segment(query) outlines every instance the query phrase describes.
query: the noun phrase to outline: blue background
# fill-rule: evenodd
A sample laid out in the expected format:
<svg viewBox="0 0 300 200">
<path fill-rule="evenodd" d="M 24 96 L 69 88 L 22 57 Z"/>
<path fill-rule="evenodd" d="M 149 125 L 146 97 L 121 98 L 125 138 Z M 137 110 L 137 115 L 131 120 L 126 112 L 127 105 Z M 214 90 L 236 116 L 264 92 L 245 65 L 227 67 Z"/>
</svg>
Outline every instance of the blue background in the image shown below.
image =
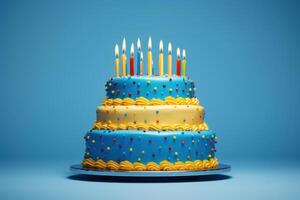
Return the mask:
<svg viewBox="0 0 300 200">
<path fill-rule="evenodd" d="M 152 36 L 153 43 L 154 65 L 157 66 L 157 52 L 160 39 L 164 40 L 166 48 L 169 40 L 173 42 L 173 49 L 179 47 L 187 49 L 188 73 L 194 79 L 197 89 L 196 94 L 206 109 L 206 121 L 217 134 L 219 139 L 217 156 L 221 162 L 244 166 L 233 171 L 233 179 L 229 179 L 223 189 L 231 188 L 230 183 L 237 184 L 231 187 L 242 187 L 240 183 L 265 173 L 264 171 L 244 173 L 248 175 L 239 181 L 237 172 L 250 170 L 249 164 L 254 164 L 259 168 L 266 164 L 284 166 L 296 166 L 297 170 L 292 172 L 299 175 L 300 109 L 300 61 L 300 1 L 295 1 L 172 1 L 0 1 L 0 86 L 1 90 L 0 111 L 1 135 L 0 146 L 0 161 L 2 166 L 37 166 L 42 163 L 57 171 L 41 171 L 41 176 L 49 181 L 50 186 L 60 187 L 52 178 L 66 178 L 63 173 L 54 173 L 66 171 L 69 164 L 81 162 L 84 149 L 83 135 L 93 124 L 96 108 L 105 96 L 103 83 L 114 74 L 113 64 L 115 43 L 121 44 L 123 36 L 126 36 L 128 51 L 130 43 L 140 37 L 145 54 L 148 35 Z M 273 181 L 273 171 L 268 171 L 269 177 L 265 179 L 266 183 L 287 181 L 287 185 L 276 186 L 260 191 L 261 186 L 268 185 L 263 181 L 257 185 L 255 181 L 248 181 L 258 188 L 254 194 L 265 193 L 264 198 L 276 193 L 293 195 L 292 191 L 294 184 L 286 177 L 294 175 L 284 174 Z M 6 197 L 21 195 L 32 197 L 32 192 L 16 178 L 6 185 L 6 191 L 23 191 L 17 193 L 0 191 Z M 44 179 L 37 175 L 35 184 Z M 73 184 L 73 180 L 65 179 L 66 183 Z M 244 185 L 242 192 L 249 192 Z M 193 188 L 202 187 L 194 183 Z M 58 191 L 55 197 L 62 197 Z M 84 186 L 78 185 L 74 191 Z M 0 174 L 4 179 L 4 171 Z M 89 183 L 87 187 L 94 188 Z"/>
</svg>

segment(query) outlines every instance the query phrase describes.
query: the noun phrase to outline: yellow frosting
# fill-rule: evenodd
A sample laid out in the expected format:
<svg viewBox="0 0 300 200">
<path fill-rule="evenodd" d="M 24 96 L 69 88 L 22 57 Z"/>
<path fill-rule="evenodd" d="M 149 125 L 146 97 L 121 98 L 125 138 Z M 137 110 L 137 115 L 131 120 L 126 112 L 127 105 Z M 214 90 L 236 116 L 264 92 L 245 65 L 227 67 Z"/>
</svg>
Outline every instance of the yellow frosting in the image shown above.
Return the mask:
<svg viewBox="0 0 300 200">
<path fill-rule="evenodd" d="M 122 161 L 121 163 L 120 161 L 120 166 L 119 170 L 127 171 L 131 171 L 134 170 L 134 166 L 131 162 L 127 161 Z"/>
<path fill-rule="evenodd" d="M 150 130 L 154 131 L 163 130 L 181 130 L 198 131 L 209 130 L 208 125 L 204 122 L 200 124 L 196 125 L 178 124 L 169 125 L 149 124 L 139 124 L 129 123 L 125 125 L 126 124 L 114 124 L 110 123 L 95 122 L 93 128 L 97 130 L 103 129 L 114 130 L 128 130 L 126 129 L 133 130 Z"/>
<path fill-rule="evenodd" d="M 102 106 L 98 107 L 97 114 L 97 119 L 94 128 L 99 129 L 130 129 L 153 130 L 206 130 L 207 127 L 203 120 L 204 116 L 204 108 L 199 105 L 160 105 L 158 106 Z"/>
<path fill-rule="evenodd" d="M 119 163 L 111 160 L 107 162 L 104 161 L 100 159 L 95 161 L 93 159 L 89 158 L 88 159 L 84 159 L 82 163 L 83 166 L 89 168 L 94 168 L 104 170 L 127 171 L 176 171 L 181 170 L 179 171 L 198 170 L 203 170 L 216 168 L 218 166 L 218 162 L 217 158 L 212 158 L 208 160 L 206 160 L 200 161 L 202 160 L 188 161 L 184 162 L 178 161 L 174 163 L 172 163 L 166 160 L 163 161 L 158 164 L 154 162 L 148 162 L 146 165 L 140 162 L 131 163 L 130 161 L 122 161 Z"/>
<path fill-rule="evenodd" d="M 115 106 L 119 105 L 130 106 L 130 105 L 143 106 L 163 105 L 199 105 L 199 100 L 196 98 L 184 98 L 180 97 L 176 98 L 169 96 L 170 97 L 166 97 L 164 100 L 156 99 L 149 100 L 143 97 L 139 97 L 135 100 L 134 100 L 130 98 L 120 99 L 121 98 L 111 99 L 105 99 L 102 103 L 103 106 L 111 106 L 115 105 Z"/>
<path fill-rule="evenodd" d="M 120 166 L 118 165 L 120 164 L 114 161 L 110 160 L 107 162 L 107 169 L 112 170 L 118 170 Z"/>
</svg>

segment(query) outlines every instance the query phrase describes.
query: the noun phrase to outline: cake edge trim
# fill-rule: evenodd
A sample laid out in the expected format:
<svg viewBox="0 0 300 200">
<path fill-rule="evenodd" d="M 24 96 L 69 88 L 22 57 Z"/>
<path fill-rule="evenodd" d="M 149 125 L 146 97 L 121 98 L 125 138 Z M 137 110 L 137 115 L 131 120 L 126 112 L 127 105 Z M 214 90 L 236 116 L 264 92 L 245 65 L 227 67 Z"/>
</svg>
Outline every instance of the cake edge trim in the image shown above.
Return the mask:
<svg viewBox="0 0 300 200">
<path fill-rule="evenodd" d="M 154 131 L 161 130 L 161 131 L 165 130 L 172 131 L 177 130 L 194 131 L 198 131 L 209 130 L 209 129 L 208 125 L 204 122 L 203 123 L 198 125 L 180 124 L 169 125 L 159 124 L 133 124 L 135 123 L 119 124 L 107 123 L 97 122 L 97 120 L 94 124 L 92 129 L 99 130 L 150 130 Z"/>
<path fill-rule="evenodd" d="M 196 98 L 185 98 L 179 97 L 175 98 L 171 96 L 168 96 L 163 100 L 155 98 L 150 100 L 144 97 L 139 97 L 135 99 L 135 100 L 131 98 L 127 98 L 123 99 L 119 98 L 111 99 L 113 98 L 107 98 L 102 101 L 102 105 L 105 106 L 116 106 L 120 105 L 129 106 L 133 105 L 138 106 L 147 106 L 166 105 L 200 105 L 200 103 L 198 99 Z"/>
<path fill-rule="evenodd" d="M 182 162 L 183 161 L 178 161 L 174 163 L 164 160 L 159 163 L 153 162 L 149 162 L 146 164 L 144 164 L 140 162 L 135 162 L 133 163 L 127 160 L 119 162 L 114 161 L 110 160 L 106 162 L 100 159 L 96 160 L 94 160 L 91 158 L 87 158 L 82 161 L 82 166 L 88 168 L 92 168 L 100 170 L 104 170 L 125 171 L 179 171 L 200 170 L 204 170 L 217 168 L 218 164 L 218 158 L 214 157 L 207 160 L 198 160 Z"/>
</svg>

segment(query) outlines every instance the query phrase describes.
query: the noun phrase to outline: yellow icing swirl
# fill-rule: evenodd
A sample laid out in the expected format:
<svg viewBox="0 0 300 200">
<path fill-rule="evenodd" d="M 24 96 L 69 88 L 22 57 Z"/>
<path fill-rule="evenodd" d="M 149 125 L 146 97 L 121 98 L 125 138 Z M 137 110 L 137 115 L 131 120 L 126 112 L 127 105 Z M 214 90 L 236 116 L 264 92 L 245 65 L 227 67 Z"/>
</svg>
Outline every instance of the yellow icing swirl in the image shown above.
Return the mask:
<svg viewBox="0 0 300 200">
<path fill-rule="evenodd" d="M 148 171 L 160 171 L 160 165 L 156 164 L 158 163 L 152 162 L 148 162 L 150 163 L 147 163 L 146 167 Z"/>
<path fill-rule="evenodd" d="M 170 161 L 165 160 L 159 163 L 160 164 L 153 162 L 148 162 L 146 165 L 140 162 L 136 162 L 132 163 L 131 162 L 126 160 L 119 163 L 116 162 L 112 160 L 110 160 L 106 162 L 100 159 L 96 161 L 90 158 L 88 158 L 83 160 L 82 165 L 85 167 L 90 168 L 94 168 L 104 170 L 127 171 L 177 171 L 200 170 L 204 170 L 216 168 L 218 166 L 218 162 L 217 158 L 212 158 L 208 160 L 206 160 L 200 161 L 202 160 L 188 161 L 184 162 L 178 161 L 174 163 L 168 162 Z"/>
<path fill-rule="evenodd" d="M 134 168 L 134 166 L 131 162 L 127 161 L 124 161 L 120 162 L 120 168 L 119 169 L 123 171 L 132 171 Z"/>
<path fill-rule="evenodd" d="M 154 131 L 163 130 L 180 130 L 184 131 L 185 130 L 195 131 L 199 131 L 208 130 L 209 129 L 208 125 L 204 122 L 200 124 L 196 125 L 182 124 L 172 124 L 168 125 L 160 124 L 136 124 L 132 123 L 122 124 L 116 124 L 99 122 L 95 122 L 93 126 L 93 129 L 100 130 L 104 129 L 115 130 L 128 130 L 126 129 L 133 130 L 150 130 Z"/>
<path fill-rule="evenodd" d="M 107 98 L 103 100 L 102 105 L 105 106 L 116 106 L 121 105 L 128 106 L 132 105 L 141 106 L 162 105 L 199 105 L 200 103 L 198 99 L 196 98 L 183 98 L 181 97 L 175 98 L 171 96 L 169 96 L 164 99 L 164 100 L 159 99 L 155 99 L 149 100 L 143 97 L 139 97 L 134 100 L 130 98 L 121 99 L 119 98 L 113 99 L 109 99 Z"/>
<path fill-rule="evenodd" d="M 136 162 L 132 165 L 134 166 L 134 170 L 137 171 L 146 171 L 147 168 L 146 165 L 143 164 L 139 162 Z"/>
<path fill-rule="evenodd" d="M 97 162 L 96 160 L 94 164 L 95 168 L 104 170 L 104 168 L 105 170 L 107 166 L 106 162 L 102 161 L 104 160 L 98 159 Z"/>
<path fill-rule="evenodd" d="M 112 160 L 109 160 L 107 163 L 107 169 L 116 171 L 117 170 L 119 169 L 120 165 L 116 162 Z"/>
<path fill-rule="evenodd" d="M 176 161 L 178 162 L 175 162 L 175 166 L 176 170 L 181 170 L 182 171 L 186 170 L 185 163 L 184 163 L 180 161 Z"/>
</svg>

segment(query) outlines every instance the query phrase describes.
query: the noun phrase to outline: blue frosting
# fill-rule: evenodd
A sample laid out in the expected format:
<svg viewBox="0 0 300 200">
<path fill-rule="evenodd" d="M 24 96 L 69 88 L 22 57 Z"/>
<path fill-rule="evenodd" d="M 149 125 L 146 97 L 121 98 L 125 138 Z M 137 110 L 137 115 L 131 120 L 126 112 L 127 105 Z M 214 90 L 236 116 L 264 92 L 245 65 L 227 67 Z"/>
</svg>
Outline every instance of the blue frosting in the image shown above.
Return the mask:
<svg viewBox="0 0 300 200">
<path fill-rule="evenodd" d="M 190 98 L 195 97 L 195 89 L 194 82 L 190 79 L 186 77 L 174 76 L 134 76 L 130 77 L 115 77 L 110 79 L 106 84 L 106 96 L 111 99 L 118 98 L 122 99 L 126 98 L 130 98 L 135 99 L 139 97 L 144 97 L 150 100 L 155 98 L 160 99 L 164 99 L 169 96 L 176 97 Z"/>
<path fill-rule="evenodd" d="M 118 162 L 125 160 L 132 162 L 137 162 L 139 158 L 141 162 L 145 164 L 151 161 L 158 163 L 164 160 L 168 160 L 175 163 L 178 159 L 184 162 L 190 160 L 205 160 L 214 157 L 216 138 L 215 134 L 211 130 L 198 132 L 186 131 L 150 131 L 128 130 L 119 130 L 115 131 L 105 130 L 93 130 L 85 135 L 86 144 L 86 150 L 85 157 L 94 159 L 95 160 L 99 158 L 107 162 L 107 161 L 112 160 Z"/>
</svg>

